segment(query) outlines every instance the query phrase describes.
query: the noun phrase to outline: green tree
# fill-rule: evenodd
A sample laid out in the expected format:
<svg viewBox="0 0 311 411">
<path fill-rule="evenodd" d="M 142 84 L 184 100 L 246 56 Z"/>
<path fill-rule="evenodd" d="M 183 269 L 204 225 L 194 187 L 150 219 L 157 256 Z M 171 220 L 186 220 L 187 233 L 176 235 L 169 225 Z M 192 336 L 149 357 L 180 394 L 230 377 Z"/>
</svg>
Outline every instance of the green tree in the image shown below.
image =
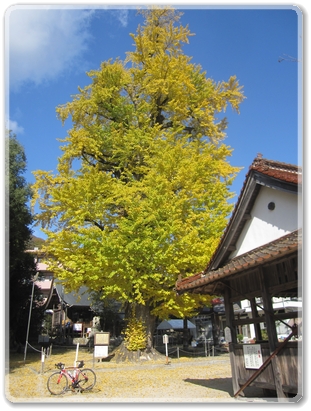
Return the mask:
<svg viewBox="0 0 311 411">
<path fill-rule="evenodd" d="M 9 216 L 6 220 L 6 237 L 8 241 L 8 251 L 9 261 L 8 265 L 9 273 L 9 304 L 6 304 L 9 308 L 10 342 L 12 345 L 25 343 L 27 325 L 28 321 L 30 297 L 32 290 L 32 278 L 36 271 L 36 266 L 32 255 L 26 252 L 27 245 L 31 237 L 32 232 L 30 227 L 33 221 L 33 218 L 28 203 L 31 198 L 32 192 L 23 175 L 26 170 L 26 156 L 23 148 L 13 133 L 9 132 L 6 139 L 8 154 L 6 158 L 6 175 L 7 179 L 6 190 L 6 205 Z M 34 310 L 32 325 L 36 326 L 41 315 L 38 310 Z"/>
<path fill-rule="evenodd" d="M 126 61 L 118 60 L 102 62 L 100 69 L 88 73 L 91 83 L 74 96 L 72 101 L 57 108 L 58 117 L 64 122 L 71 117 L 73 126 L 64 142 L 63 155 L 59 160 L 58 171 L 55 175 L 45 171 L 36 171 L 35 195 L 41 210 L 38 217 L 48 237 L 46 249 L 52 258 L 49 262 L 57 277 L 65 281 L 68 290 L 74 290 L 83 285 L 100 292 L 103 298 L 113 298 L 135 308 L 136 316 L 145 322 L 150 347 L 155 317 L 166 318 L 170 315 L 181 317 L 193 314 L 200 305 L 209 303 L 208 297 L 191 294 L 176 296 L 174 286 L 179 274 L 185 276 L 201 270 L 206 265 L 218 242 L 226 223 L 226 219 L 231 210 L 229 187 L 238 170 L 230 165 L 226 158 L 231 155 L 231 149 L 222 142 L 226 135 L 227 121 L 223 114 L 228 104 L 237 112 L 244 97 L 237 80 L 233 75 L 227 82 L 216 83 L 205 75 L 200 66 L 191 63 L 191 59 L 182 52 L 182 44 L 187 42 L 191 33 L 188 28 L 179 24 L 180 13 L 170 8 L 154 8 L 142 11 L 144 24 L 138 27 L 136 35 L 132 34 L 136 50 L 127 53 Z"/>
<path fill-rule="evenodd" d="M 32 235 L 28 244 L 27 245 L 27 246 L 29 250 L 33 250 L 35 248 L 41 249 L 45 241 L 44 239 L 37 237 Z"/>
</svg>

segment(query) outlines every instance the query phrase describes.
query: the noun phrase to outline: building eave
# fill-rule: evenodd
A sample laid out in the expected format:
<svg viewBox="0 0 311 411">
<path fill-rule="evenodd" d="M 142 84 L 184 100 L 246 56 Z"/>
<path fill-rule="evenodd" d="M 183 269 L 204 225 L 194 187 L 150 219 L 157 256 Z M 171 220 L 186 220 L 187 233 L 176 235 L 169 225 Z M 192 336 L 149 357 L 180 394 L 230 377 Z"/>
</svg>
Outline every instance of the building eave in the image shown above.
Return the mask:
<svg viewBox="0 0 311 411">
<path fill-rule="evenodd" d="M 302 231 L 300 229 L 286 235 L 278 239 L 264 245 L 256 248 L 244 254 L 237 256 L 224 266 L 215 270 L 211 270 L 207 272 L 202 272 L 189 277 L 188 278 L 180 279 L 176 282 L 175 290 L 178 294 L 182 294 L 186 292 L 191 292 L 209 294 L 213 295 L 220 292 L 217 288 L 217 284 L 228 277 L 232 277 L 246 271 L 255 269 L 257 267 L 262 266 L 287 257 L 292 254 L 296 254 L 302 248 Z"/>
</svg>

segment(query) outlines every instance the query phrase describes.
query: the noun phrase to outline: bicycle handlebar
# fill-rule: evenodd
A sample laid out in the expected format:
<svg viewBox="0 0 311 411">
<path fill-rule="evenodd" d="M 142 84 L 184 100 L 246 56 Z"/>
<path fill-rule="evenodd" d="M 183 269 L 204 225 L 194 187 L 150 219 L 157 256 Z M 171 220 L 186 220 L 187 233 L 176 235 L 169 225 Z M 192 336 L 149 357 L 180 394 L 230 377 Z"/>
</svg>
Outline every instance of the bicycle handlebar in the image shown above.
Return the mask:
<svg viewBox="0 0 311 411">
<path fill-rule="evenodd" d="M 55 367 L 60 369 L 60 370 L 65 368 L 65 364 L 61 362 L 60 362 L 56 364 L 55 363 Z M 84 366 L 84 362 L 85 361 L 81 360 L 76 368 L 83 368 Z"/>
</svg>

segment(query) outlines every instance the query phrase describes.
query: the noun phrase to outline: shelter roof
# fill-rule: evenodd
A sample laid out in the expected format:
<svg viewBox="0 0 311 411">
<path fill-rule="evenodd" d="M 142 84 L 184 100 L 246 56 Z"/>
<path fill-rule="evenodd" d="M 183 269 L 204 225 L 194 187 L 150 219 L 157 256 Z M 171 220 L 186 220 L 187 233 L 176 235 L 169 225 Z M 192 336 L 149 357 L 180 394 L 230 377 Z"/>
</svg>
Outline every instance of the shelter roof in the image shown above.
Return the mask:
<svg viewBox="0 0 311 411">
<path fill-rule="evenodd" d="M 60 282 L 55 282 L 54 285 L 57 293 L 61 301 L 62 301 L 69 306 L 74 306 L 89 307 L 91 306 L 91 302 L 89 298 L 89 293 L 87 287 L 82 287 L 76 292 L 71 292 L 69 293 L 65 292 L 65 290 L 63 286 Z"/>
<path fill-rule="evenodd" d="M 235 275 L 245 271 L 280 259 L 292 253 L 296 253 L 298 249 L 302 247 L 302 234 L 301 230 L 297 230 L 284 236 L 232 259 L 224 266 L 216 270 L 206 272 L 204 271 L 187 278 L 179 279 L 176 283 L 175 288 L 176 292 L 180 294 L 195 289 L 199 290 L 200 288 L 204 287 L 206 293 L 213 294 L 216 284 L 226 277 Z"/>
<path fill-rule="evenodd" d="M 179 329 L 183 329 L 184 325 L 183 326 L 184 322 L 182 319 L 173 319 L 169 320 L 165 320 L 160 323 L 157 328 L 158 330 L 162 330 L 175 329 L 173 330 Z M 191 329 L 192 328 L 196 328 L 196 327 L 191 321 L 187 320 L 187 328 Z"/>
</svg>

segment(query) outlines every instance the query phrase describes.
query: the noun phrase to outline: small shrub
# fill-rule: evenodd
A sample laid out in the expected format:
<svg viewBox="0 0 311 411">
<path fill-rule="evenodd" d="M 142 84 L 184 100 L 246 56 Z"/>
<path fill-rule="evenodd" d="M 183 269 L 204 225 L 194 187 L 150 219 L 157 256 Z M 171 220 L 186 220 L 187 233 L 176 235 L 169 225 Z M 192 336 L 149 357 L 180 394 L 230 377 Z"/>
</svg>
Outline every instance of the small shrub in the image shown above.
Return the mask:
<svg viewBox="0 0 311 411">
<path fill-rule="evenodd" d="M 130 351 L 144 350 L 147 346 L 147 337 L 146 328 L 142 320 L 137 319 L 134 315 L 132 315 L 126 328 L 125 333 L 125 337 L 124 339 L 126 348 Z"/>
</svg>

